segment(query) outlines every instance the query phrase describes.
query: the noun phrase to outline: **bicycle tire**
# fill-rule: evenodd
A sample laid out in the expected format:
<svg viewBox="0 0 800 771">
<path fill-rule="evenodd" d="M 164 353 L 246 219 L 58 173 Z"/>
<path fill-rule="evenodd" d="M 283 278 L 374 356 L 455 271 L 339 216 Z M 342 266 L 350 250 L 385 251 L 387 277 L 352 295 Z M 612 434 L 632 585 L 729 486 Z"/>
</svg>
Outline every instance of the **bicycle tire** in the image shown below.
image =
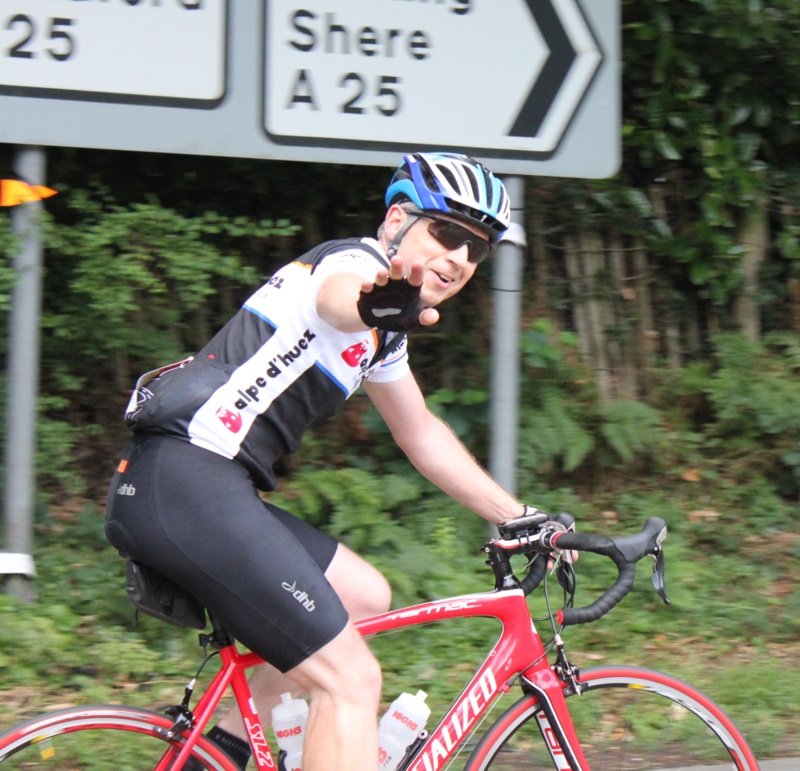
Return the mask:
<svg viewBox="0 0 800 771">
<path fill-rule="evenodd" d="M 584 753 L 592 771 L 661 771 L 704 767 L 742 771 L 758 771 L 758 763 L 746 740 L 727 715 L 710 699 L 684 682 L 655 671 L 630 667 L 599 667 L 581 673 L 582 695 L 576 695 L 566 688 L 567 702 Z M 536 696 L 526 695 L 505 711 L 481 739 L 466 764 L 465 771 L 515 771 L 569 767 L 561 756 L 557 765 L 547 748 L 539 726 L 542 712 Z"/>
<path fill-rule="evenodd" d="M 187 732 L 167 739 L 166 733 L 174 723 L 169 717 L 149 710 L 111 705 L 92 705 L 64 709 L 37 716 L 12 728 L 0 736 L 0 763 L 5 771 L 34 771 L 39 768 L 54 771 L 141 771 L 155 768 L 169 750 L 177 753 L 186 741 Z M 219 748 L 201 737 L 193 749 L 191 757 L 200 763 L 201 767 L 213 771 L 238 771 L 236 767 Z"/>
</svg>

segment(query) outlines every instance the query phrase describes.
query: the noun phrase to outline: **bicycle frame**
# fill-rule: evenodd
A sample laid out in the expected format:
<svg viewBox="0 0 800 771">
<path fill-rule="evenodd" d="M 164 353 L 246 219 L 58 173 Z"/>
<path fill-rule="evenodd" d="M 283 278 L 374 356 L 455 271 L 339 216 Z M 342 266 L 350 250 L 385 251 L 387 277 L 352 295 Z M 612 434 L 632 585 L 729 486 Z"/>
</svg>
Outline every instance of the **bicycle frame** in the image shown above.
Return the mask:
<svg viewBox="0 0 800 771">
<path fill-rule="evenodd" d="M 355 625 L 363 635 L 369 636 L 442 620 L 473 617 L 496 618 L 502 626 L 500 636 L 466 686 L 437 725 L 417 748 L 404 767 L 405 771 L 438 771 L 452 756 L 462 738 L 470 734 L 496 698 L 509 691 L 515 678 L 522 677 L 523 689 L 536 694 L 544 711 L 538 724 L 557 769 L 587 771 L 589 767 L 578 742 L 563 694 L 564 685 L 550 667 L 543 644 L 535 628 L 522 590 L 514 588 L 459 596 L 428 602 L 389 612 L 360 621 Z M 176 758 L 162 760 L 156 771 L 169 768 L 175 760 L 182 762 L 188 757 L 191 747 L 200 736 L 229 685 L 232 689 L 249 737 L 254 760 L 259 770 L 276 768 L 261 720 L 255 710 L 245 673 L 248 669 L 263 663 L 263 659 L 252 653 L 240 653 L 234 645 L 226 645 L 219 650 L 222 666 L 194 709 L 195 722 L 186 744 Z"/>
</svg>

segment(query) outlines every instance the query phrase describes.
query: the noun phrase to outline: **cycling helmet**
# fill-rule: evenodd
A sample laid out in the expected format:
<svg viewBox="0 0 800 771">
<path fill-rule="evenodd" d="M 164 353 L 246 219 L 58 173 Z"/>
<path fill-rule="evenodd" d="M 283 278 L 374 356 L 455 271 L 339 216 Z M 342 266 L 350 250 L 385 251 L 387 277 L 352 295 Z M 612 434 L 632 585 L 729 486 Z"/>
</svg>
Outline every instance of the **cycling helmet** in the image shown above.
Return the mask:
<svg viewBox="0 0 800 771">
<path fill-rule="evenodd" d="M 479 228 L 488 235 L 492 243 L 496 243 L 510 225 L 510 202 L 504 186 L 484 165 L 465 155 L 449 153 L 416 153 L 404 156 L 403 162 L 394 174 L 385 196 L 386 206 L 409 201 L 424 212 L 441 212 Z"/>
</svg>

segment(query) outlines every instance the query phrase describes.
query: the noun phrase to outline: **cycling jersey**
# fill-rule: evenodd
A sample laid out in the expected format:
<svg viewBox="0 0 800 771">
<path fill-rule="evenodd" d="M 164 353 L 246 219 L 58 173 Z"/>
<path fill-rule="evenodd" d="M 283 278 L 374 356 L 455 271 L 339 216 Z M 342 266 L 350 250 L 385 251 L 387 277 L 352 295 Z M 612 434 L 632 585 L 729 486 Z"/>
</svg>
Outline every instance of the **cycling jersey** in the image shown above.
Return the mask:
<svg viewBox="0 0 800 771">
<path fill-rule="evenodd" d="M 378 269 L 390 266 L 377 240 L 365 238 L 325 242 L 277 272 L 269 281 L 251 296 L 240 310 L 195 357 L 139 380 L 125 418 L 134 431 L 171 435 L 243 464 L 263 491 L 275 489 L 274 463 L 282 456 L 294 452 L 303 434 L 312 426 L 335 413 L 365 380 L 390 383 L 409 372 L 405 333 L 384 332 L 374 329 L 352 333 L 341 332 L 323 320 L 316 311 L 316 295 L 324 279 L 337 272 L 354 272 L 372 282 Z"/>
</svg>

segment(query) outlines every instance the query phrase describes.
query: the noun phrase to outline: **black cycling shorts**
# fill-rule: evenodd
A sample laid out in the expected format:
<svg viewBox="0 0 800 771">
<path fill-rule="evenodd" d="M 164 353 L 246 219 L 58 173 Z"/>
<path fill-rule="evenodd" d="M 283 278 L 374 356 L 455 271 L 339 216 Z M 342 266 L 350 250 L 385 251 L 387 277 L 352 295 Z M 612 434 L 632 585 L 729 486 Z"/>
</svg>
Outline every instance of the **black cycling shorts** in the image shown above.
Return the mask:
<svg viewBox="0 0 800 771">
<path fill-rule="evenodd" d="M 342 632 L 349 618 L 339 598 L 324 576 L 338 546 L 335 540 L 283 510 L 262 501 L 248 473 L 240 464 L 173 437 L 143 435 L 135 437 L 111 482 L 107 504 L 106 535 L 124 557 L 136 559 L 166 575 L 195 595 L 237 640 L 284 672 L 299 664 Z"/>
</svg>

